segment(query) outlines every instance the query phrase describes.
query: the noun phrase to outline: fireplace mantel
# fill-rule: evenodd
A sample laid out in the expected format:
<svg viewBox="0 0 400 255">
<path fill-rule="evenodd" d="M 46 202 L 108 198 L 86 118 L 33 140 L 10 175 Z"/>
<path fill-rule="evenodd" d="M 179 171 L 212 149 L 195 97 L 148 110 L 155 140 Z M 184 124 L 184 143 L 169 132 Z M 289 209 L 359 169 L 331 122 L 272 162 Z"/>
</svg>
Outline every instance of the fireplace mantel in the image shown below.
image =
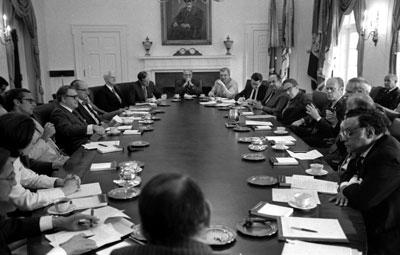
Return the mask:
<svg viewBox="0 0 400 255">
<path fill-rule="evenodd" d="M 210 56 L 158 56 L 140 57 L 138 58 L 144 62 L 144 70 L 148 71 L 152 80 L 154 80 L 156 72 L 174 72 L 181 71 L 184 69 L 190 69 L 197 72 L 216 71 L 224 67 L 230 68 L 231 64 L 232 55 L 212 55 Z"/>
</svg>

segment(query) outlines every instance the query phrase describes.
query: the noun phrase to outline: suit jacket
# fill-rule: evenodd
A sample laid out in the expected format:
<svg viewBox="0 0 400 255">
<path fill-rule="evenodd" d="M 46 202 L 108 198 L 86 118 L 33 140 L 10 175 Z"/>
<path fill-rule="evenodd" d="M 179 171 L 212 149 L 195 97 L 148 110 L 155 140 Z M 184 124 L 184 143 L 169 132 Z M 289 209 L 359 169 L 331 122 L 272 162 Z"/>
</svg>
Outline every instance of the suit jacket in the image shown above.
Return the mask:
<svg viewBox="0 0 400 255">
<path fill-rule="evenodd" d="M 281 114 L 277 116 L 280 121 L 284 124 L 289 125 L 295 121 L 304 117 L 307 116 L 306 109 L 306 105 L 307 105 L 313 102 L 307 97 L 303 91 L 299 91 L 299 93 L 292 99 L 288 102 L 288 104 L 283 110 Z"/>
<path fill-rule="evenodd" d="M 78 108 L 76 110 L 85 120 L 87 124 L 99 125 L 98 124 L 95 120 L 85 108 L 81 103 L 78 103 Z M 101 123 L 101 118 L 96 112 L 95 115 L 100 123 Z"/>
<path fill-rule="evenodd" d="M 39 225 L 39 217 L 25 218 L 17 218 L 5 219 L 2 217 L 0 217 L 0 254 L 5 255 L 11 255 L 11 251 L 9 249 L 7 245 L 12 242 L 26 238 L 26 237 L 38 235 L 41 233 Z"/>
<path fill-rule="evenodd" d="M 237 100 L 241 97 L 243 97 L 247 99 L 249 98 L 251 94 L 253 89 L 251 85 L 251 80 L 247 80 L 245 87 L 242 91 L 235 96 L 235 100 Z M 266 81 L 262 81 L 258 89 L 258 93 L 256 99 L 257 101 L 261 101 L 265 98 L 265 94 L 266 94 L 268 86 Z"/>
<path fill-rule="evenodd" d="M 115 255 L 128 255 L 132 254 L 139 255 L 212 255 L 213 253 L 209 246 L 196 241 L 190 241 L 179 247 L 173 247 L 154 245 L 150 244 L 143 246 L 132 246 L 126 247 L 116 250 L 115 250 L 110 254 Z"/>
<path fill-rule="evenodd" d="M 83 144 L 89 140 L 89 136 L 87 134 L 87 124 L 82 117 L 78 117 L 63 107 L 60 105 L 54 109 L 51 115 L 51 122 L 55 125 L 56 133 L 56 141 L 61 148 L 69 155 L 70 155 L 75 151 Z"/>
<path fill-rule="evenodd" d="M 290 100 L 289 95 L 284 90 L 280 89 L 278 89 L 274 86 L 269 86 L 265 95 L 264 99 L 262 100 L 263 108 L 262 110 L 270 114 L 277 116 L 280 114 Z"/>
<path fill-rule="evenodd" d="M 137 103 L 146 102 L 146 98 L 150 98 L 154 97 L 159 98 L 161 97 L 161 92 L 156 88 L 155 84 L 151 81 L 149 83 L 147 87 L 146 88 L 147 92 L 147 96 L 145 99 L 144 91 L 143 91 L 141 83 L 139 81 L 135 81 L 137 82 L 134 82 L 130 89 L 129 102 L 134 104 Z"/>
<path fill-rule="evenodd" d="M 362 162 L 358 167 L 350 161 L 346 171 L 341 178 L 346 182 L 356 174 L 362 179 L 362 184 L 351 184 L 343 190 L 344 195 L 349 199 L 349 204 L 362 212 L 366 226 L 369 246 L 369 250 L 376 252 L 380 251 L 376 254 L 398 254 L 400 247 L 400 147 L 400 143 L 393 137 L 389 135 L 385 135 L 377 140 Z"/>
<path fill-rule="evenodd" d="M 374 99 L 375 102 L 387 108 L 394 110 L 398 105 L 400 101 L 400 90 L 397 86 L 394 90 L 390 91 L 387 89 L 383 87 L 381 87 L 377 93 L 376 97 Z"/>
<path fill-rule="evenodd" d="M 184 89 L 183 85 L 187 82 L 186 81 L 185 79 L 180 79 L 175 81 L 175 93 L 181 95 L 186 94 L 184 93 L 191 95 L 200 95 L 202 92 L 202 87 L 200 81 L 193 79 L 191 79 L 191 83 L 195 86 L 188 87 L 190 86 L 186 86 Z"/>
<path fill-rule="evenodd" d="M 319 120 L 321 121 L 316 122 L 316 126 L 318 130 L 319 133 L 325 138 L 330 138 L 335 137 L 339 134 L 340 130 L 340 125 L 341 123 L 344 119 L 346 108 L 346 100 L 343 96 L 333 107 L 330 105 L 326 107 L 326 108 L 322 110 L 322 115 L 323 117 Z M 333 125 L 325 118 L 326 112 L 326 110 L 330 110 L 334 112 L 338 121 L 335 126 L 331 126 Z"/>
<path fill-rule="evenodd" d="M 114 86 L 114 88 L 116 92 L 119 96 L 121 98 L 122 102 L 120 102 L 113 92 L 106 86 L 108 85 L 104 85 L 103 87 L 99 89 L 95 95 L 94 100 L 94 104 L 98 107 L 106 112 L 111 112 L 117 110 L 126 106 L 126 102 L 124 102 L 122 94 L 116 86 Z"/>
</svg>

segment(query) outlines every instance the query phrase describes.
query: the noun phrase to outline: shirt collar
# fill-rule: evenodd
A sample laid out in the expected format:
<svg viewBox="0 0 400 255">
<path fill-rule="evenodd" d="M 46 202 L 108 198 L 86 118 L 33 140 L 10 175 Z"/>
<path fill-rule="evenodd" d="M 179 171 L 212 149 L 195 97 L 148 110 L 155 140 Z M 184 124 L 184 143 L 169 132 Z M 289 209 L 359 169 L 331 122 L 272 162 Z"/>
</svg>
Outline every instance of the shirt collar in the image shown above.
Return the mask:
<svg viewBox="0 0 400 255">
<path fill-rule="evenodd" d="M 107 88 L 111 91 L 113 92 L 114 91 L 114 87 L 109 85 L 110 84 L 106 84 Z"/>
<path fill-rule="evenodd" d="M 73 111 L 74 110 L 62 103 L 60 103 L 60 107 L 61 106 L 66 109 L 70 112 L 72 113 Z"/>
</svg>

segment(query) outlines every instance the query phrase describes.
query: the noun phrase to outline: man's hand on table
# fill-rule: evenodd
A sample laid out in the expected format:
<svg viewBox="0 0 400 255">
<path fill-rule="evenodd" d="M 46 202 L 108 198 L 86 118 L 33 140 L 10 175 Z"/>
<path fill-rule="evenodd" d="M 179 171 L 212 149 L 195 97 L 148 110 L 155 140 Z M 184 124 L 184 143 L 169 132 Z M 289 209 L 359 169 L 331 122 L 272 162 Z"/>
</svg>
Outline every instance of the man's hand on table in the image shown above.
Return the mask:
<svg viewBox="0 0 400 255">
<path fill-rule="evenodd" d="M 85 253 L 96 248 L 97 248 L 96 242 L 92 240 L 87 238 L 82 234 L 79 234 L 74 236 L 64 243 L 59 246 L 63 249 L 64 249 L 67 254 L 68 255 L 77 255 Z"/>
</svg>

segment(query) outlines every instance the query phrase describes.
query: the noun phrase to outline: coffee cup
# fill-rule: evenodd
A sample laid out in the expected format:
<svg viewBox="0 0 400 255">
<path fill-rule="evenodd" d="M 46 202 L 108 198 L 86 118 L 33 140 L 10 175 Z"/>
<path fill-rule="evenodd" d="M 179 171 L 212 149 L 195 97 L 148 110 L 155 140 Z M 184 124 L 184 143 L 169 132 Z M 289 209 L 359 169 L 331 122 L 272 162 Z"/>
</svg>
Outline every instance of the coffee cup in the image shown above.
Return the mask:
<svg viewBox="0 0 400 255">
<path fill-rule="evenodd" d="M 285 131 L 285 127 L 279 126 L 275 129 L 280 132 L 281 132 Z"/>
<path fill-rule="evenodd" d="M 54 206 L 55 210 L 59 213 L 63 213 L 67 211 L 70 208 L 71 202 L 72 204 L 71 200 L 70 200 L 66 198 L 62 199 L 61 199 L 55 202 Z"/>
<path fill-rule="evenodd" d="M 201 95 L 198 97 L 203 98 L 205 97 L 205 94 L 199 94 Z"/>
<path fill-rule="evenodd" d="M 308 207 L 312 202 L 312 196 L 310 194 L 306 193 L 295 193 L 294 196 L 294 200 L 298 206 L 299 205 L 301 207 Z"/>
<path fill-rule="evenodd" d="M 180 98 L 179 94 L 175 94 L 174 97 L 175 99 L 179 99 Z"/>
<path fill-rule="evenodd" d="M 312 163 L 314 164 L 310 164 L 311 171 L 313 174 L 317 174 L 321 172 L 323 169 L 323 165 L 318 163 Z"/>
<path fill-rule="evenodd" d="M 161 100 L 166 100 L 167 98 L 167 94 L 162 94 L 161 96 Z"/>
</svg>

